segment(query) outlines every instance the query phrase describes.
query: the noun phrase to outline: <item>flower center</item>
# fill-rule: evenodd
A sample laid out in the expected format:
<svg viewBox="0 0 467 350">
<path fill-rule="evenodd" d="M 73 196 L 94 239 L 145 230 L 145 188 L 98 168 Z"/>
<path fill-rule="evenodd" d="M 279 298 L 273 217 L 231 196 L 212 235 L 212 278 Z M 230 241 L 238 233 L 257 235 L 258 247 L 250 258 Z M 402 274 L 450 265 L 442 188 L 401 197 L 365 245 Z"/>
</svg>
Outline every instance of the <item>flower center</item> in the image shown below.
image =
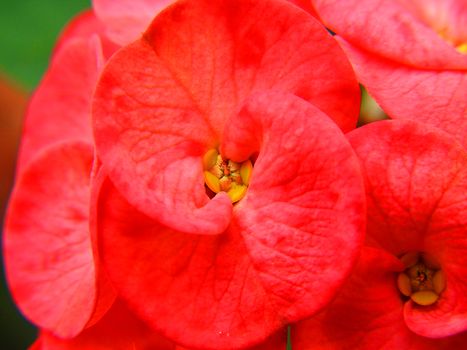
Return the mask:
<svg viewBox="0 0 467 350">
<path fill-rule="evenodd" d="M 454 46 L 457 51 L 462 54 L 467 54 L 467 43 L 461 42 L 458 41 L 453 38 L 451 38 L 447 35 L 445 31 L 438 31 L 438 34 L 440 37 L 451 45 Z"/>
<path fill-rule="evenodd" d="M 212 192 L 217 193 L 221 191 L 227 192 L 228 195 L 233 203 L 237 202 L 245 196 L 251 177 L 253 167 L 251 162 L 249 159 L 241 163 L 235 162 L 231 160 L 223 158 L 216 149 L 211 149 L 204 155 L 203 160 L 204 177 L 206 185 Z"/>
<path fill-rule="evenodd" d="M 467 54 L 467 43 L 464 43 L 456 46 L 457 51 L 463 54 Z"/>
<path fill-rule="evenodd" d="M 420 305 L 430 305 L 434 303 L 438 300 L 439 296 L 446 286 L 446 281 L 444 273 L 437 262 L 430 256 L 428 254 L 415 252 L 411 252 L 402 256 L 400 259 L 406 268 L 404 272 L 399 273 L 397 280 L 397 284 L 400 292 L 405 296 L 410 297 L 412 301 Z"/>
</svg>

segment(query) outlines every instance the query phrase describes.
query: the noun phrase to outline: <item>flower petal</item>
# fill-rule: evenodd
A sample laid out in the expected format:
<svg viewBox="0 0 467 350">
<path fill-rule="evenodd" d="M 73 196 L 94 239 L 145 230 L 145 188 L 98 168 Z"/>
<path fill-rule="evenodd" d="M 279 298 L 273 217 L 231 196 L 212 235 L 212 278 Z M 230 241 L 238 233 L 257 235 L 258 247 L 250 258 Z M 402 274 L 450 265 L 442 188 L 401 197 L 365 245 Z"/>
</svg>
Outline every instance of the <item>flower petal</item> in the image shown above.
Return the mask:
<svg viewBox="0 0 467 350">
<path fill-rule="evenodd" d="M 56 55 L 66 43 L 75 39 L 85 39 L 87 40 L 96 35 L 101 39 L 104 55 L 107 59 L 117 50 L 118 46 L 110 41 L 105 35 L 105 27 L 96 17 L 92 10 L 86 10 L 79 14 L 71 21 L 67 25 L 61 34 L 55 45 L 53 55 Z"/>
<path fill-rule="evenodd" d="M 253 95 L 246 102 L 240 113 L 227 124 L 221 150 L 227 158 L 237 161 L 242 161 L 259 152 L 246 197 L 234 209 L 248 252 L 265 288 L 271 294 L 270 299 L 286 317 L 297 319 L 316 311 L 329 302 L 348 275 L 355 261 L 363 235 L 365 222 L 364 191 L 358 161 L 342 133 L 330 119 L 315 107 L 291 94 L 267 92 Z"/>
<path fill-rule="evenodd" d="M 185 347 L 204 348 L 212 350 L 250 346 L 263 340 L 283 325 L 282 320 L 277 318 L 277 310 L 270 306 L 266 293 L 258 281 L 241 238 L 234 232 L 228 231 L 220 235 L 197 235 L 181 233 L 162 226 L 133 207 L 116 191 L 108 179 L 102 186 L 98 216 L 100 225 L 98 241 L 102 258 L 111 279 L 120 294 L 134 311 L 153 328 Z"/>
<path fill-rule="evenodd" d="M 349 56 L 360 81 L 391 118 L 398 119 L 408 119 L 427 123 L 437 127 L 453 135 L 467 148 L 467 71 L 446 71 L 417 69 L 397 64 L 393 62 L 370 56 L 352 46 L 347 42 L 340 40 L 342 46 Z"/>
<path fill-rule="evenodd" d="M 402 302 L 395 283 L 395 272 L 400 271 L 403 267 L 397 259 L 382 250 L 366 247 L 362 251 L 360 259 L 351 277 L 333 302 L 315 317 L 297 323 L 292 329 L 292 348 L 301 350 L 322 349 L 334 350 L 347 349 L 363 350 L 384 349 L 398 349 L 429 350 L 453 349 L 464 344 L 467 339 L 467 334 L 443 339 L 431 339 L 422 337 L 410 331 L 404 323 L 402 312 Z"/>
<path fill-rule="evenodd" d="M 416 17 L 429 26 L 439 35 L 450 41 L 454 45 L 462 43 L 467 43 L 467 2 L 460 0 L 398 0 L 407 9 L 413 13 Z"/>
<path fill-rule="evenodd" d="M 229 223 L 231 204 L 226 196 L 220 194 L 210 201 L 205 192 L 201 163 L 202 154 L 219 144 L 225 123 L 252 91 L 267 88 L 291 92 L 316 103 L 318 107 L 324 110 L 344 129 L 349 130 L 355 125 L 358 90 L 350 69 L 338 46 L 318 22 L 291 4 L 276 1 L 230 0 L 222 3 L 202 0 L 178 2 L 159 15 L 141 39 L 118 52 L 107 66 L 97 87 L 93 113 L 97 151 L 115 185 L 130 203 L 146 214 L 177 230 L 187 232 L 212 234 L 222 232 Z"/>
<path fill-rule="evenodd" d="M 175 0 L 121 0 L 117 1 L 111 0 L 92 0 L 94 10 L 99 19 L 104 23 L 107 30 L 106 34 L 116 43 L 121 45 L 125 45 L 139 38 L 155 16 L 163 9 Z"/>
<path fill-rule="evenodd" d="M 463 299 L 467 292 L 467 283 L 463 277 L 466 273 L 467 239 L 465 235 L 467 204 L 467 152 L 448 135 L 422 124 L 405 121 L 387 121 L 370 124 L 347 135 L 362 163 L 368 194 L 368 241 L 380 246 L 396 255 L 411 251 L 426 252 L 439 262 L 446 276 L 447 286 L 437 303 L 429 307 L 415 307 L 410 303 L 406 306 L 405 318 L 409 327 L 414 331 L 424 336 L 437 337 L 447 336 L 467 329 L 467 302 Z"/>
<path fill-rule="evenodd" d="M 438 130 L 419 123 L 407 121 L 382 121 L 367 125 L 348 134 L 348 138 L 361 162 L 366 183 L 368 210 L 368 220 L 367 237 L 368 241 L 392 253 L 397 256 L 410 251 L 423 251 L 427 244 L 426 239 L 431 225 L 441 225 L 445 222 L 450 222 L 449 217 L 455 212 L 444 212 L 441 218 L 437 216 L 438 202 L 447 196 L 456 197 L 462 195 L 451 191 L 452 182 L 458 175 L 461 165 L 458 159 L 463 150 L 454 140 Z M 432 222 L 435 217 L 440 222 Z"/>
<path fill-rule="evenodd" d="M 31 100 L 27 111 L 18 164 L 20 170 L 34 158 L 35 154 L 43 148 L 56 142 L 68 140 L 80 140 L 92 142 L 90 107 L 91 103 L 91 97 L 103 59 L 102 48 L 98 37 L 94 36 L 90 39 L 71 39 L 63 44 L 55 55 L 50 67 Z"/>
<path fill-rule="evenodd" d="M 420 19 L 419 15 L 400 1 L 386 0 L 353 0 L 345 1 L 313 0 L 313 4 L 326 25 L 336 33 L 354 46 L 372 56 L 377 56 L 407 65 L 428 69 L 465 69 L 467 65 L 467 57 L 456 51 L 455 47 L 442 38 L 436 31 Z"/>
<path fill-rule="evenodd" d="M 61 339 L 47 332 L 43 331 L 40 336 L 38 350 L 143 350 L 149 349 L 166 350 L 175 350 L 175 344 L 152 331 L 141 321 L 134 316 L 126 307 L 122 302 L 117 300 L 116 302 L 102 320 L 92 327 L 86 329 L 75 338 L 67 340 Z"/>
<path fill-rule="evenodd" d="M 52 147 L 44 149 L 25 169 L 18 181 L 12 195 L 6 221 L 4 241 L 4 252 L 7 278 L 13 297 L 23 313 L 37 325 L 62 337 L 72 337 L 79 333 L 87 324 L 93 313 L 96 299 L 96 275 L 89 234 L 89 200 L 90 196 L 89 181 L 93 157 L 92 147 L 85 143 L 60 143 Z"/>
</svg>

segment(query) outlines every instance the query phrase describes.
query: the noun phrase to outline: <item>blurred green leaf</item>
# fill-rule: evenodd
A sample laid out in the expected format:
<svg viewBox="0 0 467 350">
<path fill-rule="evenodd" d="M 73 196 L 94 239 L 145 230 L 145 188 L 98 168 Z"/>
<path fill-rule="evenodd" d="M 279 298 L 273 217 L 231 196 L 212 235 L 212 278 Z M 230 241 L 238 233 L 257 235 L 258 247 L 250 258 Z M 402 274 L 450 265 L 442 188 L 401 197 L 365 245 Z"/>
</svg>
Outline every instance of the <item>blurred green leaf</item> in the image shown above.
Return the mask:
<svg viewBox="0 0 467 350">
<path fill-rule="evenodd" d="M 3 1 L 0 13 L 0 69 L 29 90 L 35 87 L 46 69 L 53 46 L 61 30 L 72 17 L 84 9 L 90 7 L 90 0 L 23 0 L 21 1 Z"/>
</svg>

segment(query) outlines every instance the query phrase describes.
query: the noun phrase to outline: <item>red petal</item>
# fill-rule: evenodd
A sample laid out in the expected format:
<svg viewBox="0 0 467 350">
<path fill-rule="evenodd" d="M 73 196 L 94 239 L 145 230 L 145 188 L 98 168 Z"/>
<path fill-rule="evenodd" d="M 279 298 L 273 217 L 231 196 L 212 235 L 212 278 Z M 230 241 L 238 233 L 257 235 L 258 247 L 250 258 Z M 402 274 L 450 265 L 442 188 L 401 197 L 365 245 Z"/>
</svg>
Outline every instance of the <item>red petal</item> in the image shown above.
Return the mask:
<svg viewBox="0 0 467 350">
<path fill-rule="evenodd" d="M 54 56 L 68 42 L 74 39 L 85 39 L 87 40 L 96 35 L 101 39 L 103 47 L 104 55 L 107 59 L 115 52 L 118 46 L 108 40 L 105 34 L 105 26 L 99 21 L 91 10 L 86 10 L 77 16 L 69 23 L 67 25 L 60 36 L 54 49 Z"/>
<path fill-rule="evenodd" d="M 464 297 L 467 293 L 467 281 L 460 277 L 466 274 L 467 240 L 465 229 L 467 223 L 467 152 L 451 138 L 435 129 L 414 122 L 386 121 L 371 124 L 347 134 L 361 160 L 365 175 L 368 195 L 368 237 L 370 241 L 397 255 L 409 251 L 423 251 L 428 253 L 440 262 L 447 277 L 447 288 L 438 302 L 431 307 L 413 308 L 410 304 L 406 308 L 405 315 L 408 326 L 414 331 L 424 336 L 437 337 L 446 336 L 467 329 L 467 301 Z"/>
<path fill-rule="evenodd" d="M 163 9 L 175 0 L 121 0 L 117 1 L 111 0 L 93 0 L 92 3 L 97 16 L 105 25 L 107 29 L 106 34 L 115 42 L 121 45 L 125 45 L 137 39 L 139 39 L 144 31 L 149 25 L 152 19 Z"/>
<path fill-rule="evenodd" d="M 46 149 L 37 156 L 24 171 L 17 183 L 11 198 L 5 229 L 4 250 L 7 279 L 13 296 L 23 313 L 36 324 L 63 337 L 71 337 L 79 333 L 85 326 L 92 315 L 96 296 L 95 271 L 89 234 L 89 179 L 93 157 L 92 147 L 84 143 L 63 143 Z"/>
<path fill-rule="evenodd" d="M 316 18 L 319 19 L 319 15 L 316 12 L 310 0 L 288 0 L 291 2 L 300 7 L 304 10 L 308 12 Z"/>
<path fill-rule="evenodd" d="M 263 340 L 283 325 L 314 313 L 330 300 L 347 275 L 356 257 L 364 226 L 364 197 L 358 162 L 342 133 L 334 123 L 317 109 L 296 96 L 278 93 L 264 93 L 253 96 L 242 111 L 227 124 L 225 140 L 222 147 L 226 155 L 235 159 L 260 150 L 247 196 L 234 207 L 235 216 L 227 231 L 217 236 L 184 234 L 160 225 L 128 204 L 107 181 L 102 187 L 98 216 L 101 254 L 110 276 L 120 294 L 142 318 L 169 337 L 189 347 L 207 347 L 213 349 L 250 346 Z"/>
<path fill-rule="evenodd" d="M 365 51 L 372 56 L 382 56 L 391 60 L 409 65 L 427 69 L 465 69 L 467 65 L 467 57 L 456 51 L 453 45 L 442 39 L 438 33 L 420 18 L 419 13 L 403 5 L 401 1 L 385 0 L 376 1 L 372 0 L 354 0 L 342 1 L 312 0 L 313 4 L 326 25 L 340 36 L 358 48 Z M 450 14 L 446 13 L 436 13 L 439 17 Z M 450 12 L 454 17 L 458 14 Z"/>
<path fill-rule="evenodd" d="M 194 235 L 177 232 L 160 225 L 156 222 L 137 211 L 126 202 L 107 181 L 103 186 L 100 198 L 100 229 L 99 242 L 101 246 L 101 255 L 111 278 L 119 292 L 134 310 L 155 329 L 185 346 L 215 349 L 233 347 L 248 346 L 261 341 L 282 325 L 277 319 L 276 312 L 269 304 L 264 290 L 259 283 L 241 238 L 229 231 L 219 236 Z"/>
<path fill-rule="evenodd" d="M 67 140 L 81 140 L 92 142 L 90 109 L 91 103 L 91 97 L 100 67 L 103 63 L 102 51 L 99 39 L 96 36 L 91 39 L 76 39 L 70 40 L 63 44 L 55 56 L 49 69 L 32 99 L 27 112 L 22 141 L 19 162 L 19 169 L 23 168 L 41 149 L 56 142 Z"/>
<path fill-rule="evenodd" d="M 414 14 L 421 22 L 426 24 L 432 28 L 436 32 L 452 42 L 455 46 L 463 43 L 467 43 L 467 3 L 462 0 L 399 0 L 404 6 L 406 8 Z"/>
<path fill-rule="evenodd" d="M 141 211 L 169 226 L 185 232 L 204 233 L 219 233 L 225 229 L 229 221 L 231 206 L 227 198 L 218 195 L 213 202 L 206 197 L 200 157 L 209 149 L 218 145 L 226 121 L 252 91 L 267 88 L 291 92 L 316 103 L 318 107 L 326 111 L 346 130 L 351 129 L 355 123 L 357 94 L 356 85 L 349 67 L 339 48 L 322 27 L 308 15 L 291 4 L 273 1 L 230 0 L 222 3 L 207 1 L 180 2 L 166 10 L 153 22 L 143 38 L 117 53 L 107 67 L 97 88 L 94 109 L 95 132 L 98 154 L 107 168 L 115 185 L 129 201 Z"/>
<path fill-rule="evenodd" d="M 68 340 L 63 340 L 52 335 L 46 332 L 42 332 L 40 336 L 40 347 L 36 350 L 142 350 L 174 350 L 176 345 L 146 327 L 146 325 L 130 313 L 122 302 L 117 301 L 114 305 L 102 320 L 94 326 L 86 329 L 75 338 Z"/>
<path fill-rule="evenodd" d="M 390 117 L 396 119 L 409 119 L 424 122 L 437 127 L 455 136 L 463 145 L 467 148 L 467 71 L 445 71 L 418 69 L 412 68 L 370 56 L 357 49 L 345 41 L 341 41 L 342 46 L 346 51 L 352 61 L 359 79 Z"/>
<path fill-rule="evenodd" d="M 358 264 L 349 280 L 333 303 L 315 317 L 298 323 L 292 330 L 292 348 L 302 350 L 322 349 L 333 350 L 348 349 L 363 350 L 386 349 L 436 350 L 447 349 L 455 349 L 464 345 L 467 340 L 467 334 L 438 340 L 421 337 L 410 331 L 404 323 L 402 312 L 402 305 L 395 281 L 395 273 L 403 268 L 398 260 L 380 249 L 364 248 Z"/>
<path fill-rule="evenodd" d="M 246 197 L 235 208 L 234 212 L 251 259 L 264 287 L 270 294 L 270 298 L 286 316 L 296 319 L 308 315 L 329 302 L 348 274 L 354 263 L 365 224 L 363 189 L 358 162 L 340 130 L 320 111 L 296 96 L 278 93 L 263 93 L 254 95 L 246 102 L 240 113 L 227 124 L 221 150 L 227 158 L 240 162 L 259 151 Z"/>
</svg>

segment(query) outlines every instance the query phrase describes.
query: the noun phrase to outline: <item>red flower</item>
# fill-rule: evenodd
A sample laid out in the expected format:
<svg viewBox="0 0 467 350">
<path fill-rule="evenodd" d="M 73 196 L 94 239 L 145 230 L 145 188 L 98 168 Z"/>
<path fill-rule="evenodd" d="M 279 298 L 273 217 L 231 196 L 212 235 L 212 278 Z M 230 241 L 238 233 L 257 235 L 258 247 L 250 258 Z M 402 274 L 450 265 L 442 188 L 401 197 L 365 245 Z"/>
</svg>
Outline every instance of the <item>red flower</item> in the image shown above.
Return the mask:
<svg viewBox="0 0 467 350">
<path fill-rule="evenodd" d="M 316 348 L 337 349 L 450 349 L 461 348 L 467 342 L 467 281 L 464 277 L 466 272 L 467 246 L 466 228 L 467 224 L 467 152 L 451 138 L 434 129 L 412 122 L 386 121 L 371 124 L 350 133 L 348 137 L 361 160 L 367 189 L 368 215 L 367 246 L 362 252 L 359 263 L 348 282 L 331 305 L 314 318 L 298 324 L 293 333 L 293 346 L 303 350 Z"/>
<path fill-rule="evenodd" d="M 140 39 L 117 52 L 106 66 L 96 89 L 93 113 L 97 153 L 110 179 L 103 182 L 99 196 L 98 213 L 100 255 L 118 292 L 133 310 L 154 329 L 186 346 L 216 349 L 242 347 L 258 343 L 286 324 L 308 316 L 328 303 L 350 271 L 357 253 L 363 225 L 363 191 L 358 167 L 350 147 L 336 125 L 309 101 L 329 115 L 344 131 L 353 128 L 358 107 L 358 88 L 342 52 L 322 26 L 307 14 L 285 1 L 182 1 L 171 6 L 159 15 Z M 233 206 L 230 198 L 243 198 Z"/>
<path fill-rule="evenodd" d="M 394 1 L 390 0 L 376 1 L 371 0 L 331 1 L 313 0 L 313 4 L 326 25 L 338 34 L 339 41 L 350 59 L 360 81 L 391 118 L 411 119 L 425 122 L 438 127 L 454 135 L 466 148 L 467 144 L 467 54 L 467 3 L 463 0 L 414 0 Z"/>
</svg>

